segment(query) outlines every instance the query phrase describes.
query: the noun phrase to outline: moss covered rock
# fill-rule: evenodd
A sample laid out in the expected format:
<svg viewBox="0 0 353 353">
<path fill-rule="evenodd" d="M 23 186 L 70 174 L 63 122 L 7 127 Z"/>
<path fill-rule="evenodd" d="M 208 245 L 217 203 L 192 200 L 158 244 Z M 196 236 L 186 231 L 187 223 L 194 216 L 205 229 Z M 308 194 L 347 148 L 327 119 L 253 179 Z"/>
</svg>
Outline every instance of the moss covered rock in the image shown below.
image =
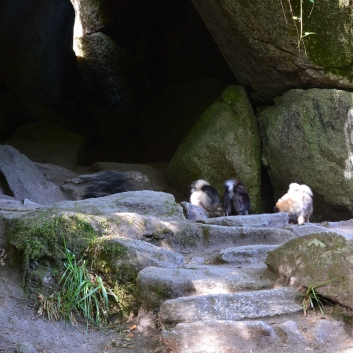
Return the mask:
<svg viewBox="0 0 353 353">
<path fill-rule="evenodd" d="M 262 161 L 267 166 L 275 194 L 275 200 L 287 192 L 289 184 L 294 182 L 308 185 L 314 192 L 314 209 L 313 220 L 319 221 L 328 220 L 334 221 L 352 218 L 353 208 L 351 196 L 353 192 L 353 140 L 352 136 L 353 126 L 352 93 L 338 90 L 312 89 L 308 90 L 292 90 L 275 100 L 275 106 L 263 110 L 260 114 L 263 149 Z"/>
<path fill-rule="evenodd" d="M 14 268 L 22 267 L 27 290 L 31 298 L 36 298 L 38 294 L 51 295 L 60 280 L 61 276 L 69 263 L 72 264 L 74 260 L 79 264 L 86 263 L 91 274 L 102 276 L 103 281 L 112 289 L 119 300 L 117 306 L 111 309 L 111 313 L 127 314 L 136 309 L 135 294 L 135 283 L 138 272 L 147 266 L 168 267 L 180 267 L 184 262 L 183 256 L 168 249 L 151 244 L 152 240 L 158 243 L 168 236 L 174 238 L 181 232 L 176 221 L 185 221 L 181 207 L 175 203 L 172 195 L 150 191 L 146 194 L 142 191 L 116 194 L 111 196 L 74 202 L 70 201 L 35 209 L 0 211 L 0 247 L 14 258 L 5 262 Z"/>
<path fill-rule="evenodd" d="M 279 275 L 293 286 L 316 286 L 328 282 L 328 283 L 315 289 L 315 291 L 325 297 L 346 307 L 353 308 L 353 289 L 352 284 L 353 274 L 352 270 L 353 266 L 353 244 L 351 239 L 338 234 L 330 233 L 316 233 L 291 240 L 274 250 L 269 252 L 266 261 L 266 263 L 271 270 Z"/>
<path fill-rule="evenodd" d="M 207 179 L 223 195 L 223 189 L 222 185 L 225 180 L 233 178 L 241 178 L 247 186 L 253 212 L 260 212 L 260 143 L 256 119 L 244 88 L 240 86 L 228 86 L 221 95 L 201 116 L 180 145 L 169 165 L 166 175 L 167 179 L 187 195 L 189 194 L 191 182 L 197 179 Z"/>
<path fill-rule="evenodd" d="M 301 1 L 297 0 L 287 1 L 270 0 L 263 2 L 255 0 L 212 0 L 208 1 L 200 0 L 191 0 L 214 38 L 240 84 L 249 85 L 258 98 L 271 102 L 274 97 L 282 94 L 293 87 L 301 88 L 318 87 L 337 87 L 342 89 L 353 88 L 352 43 L 353 36 L 352 7 L 350 1 Z M 302 21 L 292 19 L 295 16 L 300 19 L 300 6 L 302 2 L 303 8 Z M 316 34 L 304 35 L 311 32 Z M 301 35 L 305 37 L 300 41 Z"/>
</svg>

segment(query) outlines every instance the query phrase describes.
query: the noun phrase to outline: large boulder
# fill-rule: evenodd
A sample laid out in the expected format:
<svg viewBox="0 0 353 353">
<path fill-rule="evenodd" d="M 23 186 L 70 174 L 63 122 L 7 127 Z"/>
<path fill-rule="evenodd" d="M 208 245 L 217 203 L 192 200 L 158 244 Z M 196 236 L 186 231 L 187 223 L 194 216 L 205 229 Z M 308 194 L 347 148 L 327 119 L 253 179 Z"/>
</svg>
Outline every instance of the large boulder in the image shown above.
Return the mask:
<svg viewBox="0 0 353 353">
<path fill-rule="evenodd" d="M 292 90 L 275 100 L 275 105 L 262 111 L 259 116 L 261 123 L 263 149 L 262 162 L 268 169 L 276 199 L 280 198 L 288 189 L 289 184 L 294 182 L 308 185 L 314 193 L 314 208 L 313 221 L 329 220 L 333 221 L 352 218 L 353 208 L 351 196 L 353 192 L 353 126 L 352 93 L 338 90 L 311 89 L 309 90 Z"/>
<path fill-rule="evenodd" d="M 138 217 L 135 215 L 145 216 L 152 219 L 158 219 L 162 221 L 166 220 L 171 221 L 186 221 L 183 214 L 182 207 L 176 203 L 173 195 L 161 192 L 157 192 L 149 190 L 143 190 L 141 191 L 135 191 L 123 192 L 103 197 L 87 199 L 82 201 L 76 201 L 59 203 L 55 205 L 55 209 L 71 212 L 77 212 L 87 214 L 117 216 L 122 216 L 119 214 L 128 214 L 130 218 L 130 228 L 133 229 L 135 224 L 138 227 L 146 229 L 148 221 L 142 217 Z M 160 231 L 164 231 L 161 226 Z M 139 226 L 144 224 L 144 227 Z"/>
<path fill-rule="evenodd" d="M 124 111 L 132 111 L 135 102 L 133 92 L 129 78 L 129 73 L 132 68 L 132 59 L 127 51 L 116 43 L 113 39 L 105 34 L 98 32 L 80 38 L 78 44 L 80 51 L 78 52 L 79 58 L 78 62 L 80 67 L 82 86 L 84 97 L 99 107 L 109 110 L 118 109 Z"/>
<path fill-rule="evenodd" d="M 269 252 L 266 261 L 266 263 L 271 270 L 280 276 L 280 278 L 294 286 L 314 287 L 315 292 L 325 297 L 346 307 L 353 308 L 353 274 L 352 270 L 353 266 L 353 235 L 346 235 L 333 232 L 324 232 L 322 233 L 316 233 L 296 238 L 289 241 L 274 250 Z"/>
<path fill-rule="evenodd" d="M 46 179 L 47 180 L 56 185 L 60 186 L 64 184 L 65 180 L 70 179 L 72 179 L 78 177 L 78 175 L 70 170 L 62 167 L 51 164 L 49 164 L 35 163 L 36 167 L 41 171 Z"/>
<path fill-rule="evenodd" d="M 84 151 L 85 142 L 83 137 L 75 133 L 66 130 L 54 124 L 44 121 L 38 121 L 19 127 L 6 142 L 8 144 L 19 150 L 22 153 L 35 162 L 42 163 L 49 163 L 70 169 L 75 168 L 82 158 L 82 155 Z"/>
<path fill-rule="evenodd" d="M 119 172 L 112 170 L 106 170 L 97 173 L 81 175 L 74 178 L 65 180 L 65 182 L 61 187 L 61 189 L 70 195 L 71 199 L 76 200 L 80 200 L 88 198 L 96 198 L 129 191 L 146 190 L 150 190 L 151 188 L 148 178 L 140 172 Z"/>
<path fill-rule="evenodd" d="M 98 128 L 100 136 L 111 146 L 119 141 L 122 137 L 125 127 L 125 123 L 131 123 L 134 119 L 137 103 L 134 89 L 132 88 L 135 84 L 132 80 L 134 65 L 133 59 L 127 50 L 121 46 L 110 37 L 100 32 L 96 32 L 76 39 L 78 60 L 78 64 L 80 71 L 80 83 L 78 104 L 80 108 L 84 113 Z"/>
<path fill-rule="evenodd" d="M 50 107 L 41 101 L 27 97 L 20 96 L 9 92 L 0 94 L 0 120 L 4 119 L 4 122 L 1 121 L 1 130 L 8 128 L 12 131 L 22 125 L 35 121 L 44 120 L 62 126 L 64 125 L 63 119 Z"/>
<path fill-rule="evenodd" d="M 228 86 L 221 95 L 203 114 L 180 145 L 169 165 L 166 175 L 167 179 L 186 194 L 189 194 L 191 182 L 197 179 L 207 179 L 222 195 L 223 191 L 222 185 L 225 180 L 233 178 L 240 178 L 247 186 L 253 212 L 260 212 L 260 142 L 256 119 L 244 88 L 240 86 Z"/>
<path fill-rule="evenodd" d="M 20 208 L 13 204 L 6 208 L 0 204 L 0 268 L 4 257 L 3 248 L 8 258 L 6 265 L 17 269 L 21 267 L 28 291 L 37 297 L 39 291 L 44 295 L 51 295 L 54 289 L 45 284 L 56 276 L 52 269 L 63 265 L 63 259 L 67 258 L 67 254 L 74 254 L 76 259 L 85 258 L 102 276 L 119 299 L 118 307 L 110 306 L 109 313 L 130 314 L 134 301 L 135 281 L 139 271 L 149 266 L 175 268 L 182 266 L 184 262 L 183 256 L 173 251 L 150 243 L 148 236 L 155 238 L 163 237 L 173 232 L 173 221 L 185 220 L 180 206 L 175 203 L 172 195 L 149 191 L 128 192 L 100 198 L 81 201 L 67 201 L 48 206 Z"/>
<path fill-rule="evenodd" d="M 213 36 L 239 83 L 250 87 L 254 92 L 254 96 L 261 100 L 271 102 L 273 97 L 280 95 L 293 87 L 302 88 L 319 87 L 324 88 L 337 87 L 343 89 L 353 89 L 352 75 L 353 71 L 351 49 L 351 44 L 353 37 L 351 14 L 351 9 L 349 1 L 324 1 L 313 5 L 313 1 L 303 1 L 303 14 L 301 22 L 292 20 L 294 16 L 300 17 L 299 2 L 270 0 L 265 2 L 241 0 L 237 1 L 229 0 L 191 0 Z M 305 36 L 298 49 L 298 42 L 305 32 L 315 32 L 315 34 Z M 326 28 L 328 23 L 335 24 L 329 32 Z M 292 5 L 293 13 L 289 12 Z"/>
<path fill-rule="evenodd" d="M 0 79 L 13 93 L 23 96 L 27 96 L 41 101 L 47 104 L 57 103 L 72 82 L 74 63 L 74 53 L 72 47 L 73 42 L 74 10 L 70 0 L 61 0 L 57 1 L 51 0 L 26 0 L 17 2 L 5 1 L 0 14 L 0 47 L 4 49 L 0 53 Z"/>
<path fill-rule="evenodd" d="M 46 180 L 42 172 L 37 168 L 35 164 L 13 147 L 8 145 L 0 145 L 0 186 L 2 183 L 8 196 L 13 196 L 15 200 L 22 200 L 26 199 L 39 204 L 50 204 L 68 199 L 58 186 Z"/>
<path fill-rule="evenodd" d="M 119 172 L 129 172 L 134 171 L 139 172 L 147 176 L 150 182 L 152 190 L 159 191 L 164 191 L 169 187 L 162 173 L 148 165 L 134 164 L 119 163 L 105 162 L 95 162 L 92 166 L 95 170 L 99 171 L 108 170 L 115 170 Z"/>
</svg>

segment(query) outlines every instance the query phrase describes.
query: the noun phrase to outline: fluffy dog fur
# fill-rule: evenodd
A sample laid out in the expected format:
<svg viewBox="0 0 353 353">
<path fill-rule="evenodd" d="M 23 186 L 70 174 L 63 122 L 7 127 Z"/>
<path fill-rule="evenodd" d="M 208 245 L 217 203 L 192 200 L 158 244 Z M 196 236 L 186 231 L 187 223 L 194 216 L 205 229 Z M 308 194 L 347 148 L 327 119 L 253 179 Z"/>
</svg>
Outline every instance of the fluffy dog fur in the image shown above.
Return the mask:
<svg viewBox="0 0 353 353">
<path fill-rule="evenodd" d="M 237 215 L 248 215 L 250 210 L 250 199 L 248 195 L 246 187 L 242 181 L 237 179 L 232 179 L 234 180 L 229 180 L 225 181 L 223 185 L 225 190 L 223 197 L 223 205 L 224 211 L 226 216 Z"/>
<path fill-rule="evenodd" d="M 213 187 L 205 180 L 200 179 L 195 181 L 191 184 L 191 190 L 190 203 L 201 207 L 207 210 L 211 206 L 216 203 L 220 203 L 220 198 L 219 194 L 215 188 Z"/>
<path fill-rule="evenodd" d="M 304 184 L 300 185 L 296 183 L 290 183 L 288 192 L 281 198 L 280 198 L 276 204 L 276 208 L 277 208 L 279 212 L 284 212 L 288 213 L 289 217 L 289 222 L 294 223 L 302 224 L 309 221 L 311 216 L 313 212 L 313 201 L 312 199 L 313 195 L 312 190 L 308 186 Z"/>
</svg>

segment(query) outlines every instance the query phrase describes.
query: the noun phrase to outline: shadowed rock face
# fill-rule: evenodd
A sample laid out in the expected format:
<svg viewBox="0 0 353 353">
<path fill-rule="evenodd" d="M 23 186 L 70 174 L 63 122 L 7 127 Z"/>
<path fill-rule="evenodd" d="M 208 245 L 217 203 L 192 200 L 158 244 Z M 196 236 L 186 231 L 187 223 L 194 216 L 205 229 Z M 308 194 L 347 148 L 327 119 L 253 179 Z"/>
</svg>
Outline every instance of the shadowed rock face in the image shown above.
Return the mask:
<svg viewBox="0 0 353 353">
<path fill-rule="evenodd" d="M 274 0 L 264 2 L 241 0 L 235 2 L 231 0 L 191 0 L 212 34 L 222 53 L 240 84 L 250 86 L 254 93 L 253 97 L 271 104 L 274 97 L 282 94 L 292 88 L 307 88 L 311 87 L 352 89 L 352 58 L 350 54 L 350 45 L 352 38 L 352 28 L 350 3 L 324 1 L 318 6 L 313 6 L 311 1 L 303 2 L 303 32 L 314 32 L 318 35 L 311 35 L 304 38 L 305 48 L 302 44 L 298 51 L 298 34 L 291 16 L 300 16 L 299 4 Z M 325 31 L 325 23 L 337 23 L 331 31 Z M 345 39 L 341 41 L 335 40 L 343 35 Z M 289 10 L 290 3 L 293 8 L 293 14 Z"/>
<path fill-rule="evenodd" d="M 74 168 L 81 162 L 83 151 L 84 151 L 85 141 L 83 137 L 77 134 L 64 129 L 57 125 L 46 121 L 37 121 L 22 126 L 16 130 L 6 142 L 7 143 L 20 151 L 33 161 L 41 163 L 49 163 L 68 168 Z"/>
<path fill-rule="evenodd" d="M 47 104 L 57 103 L 62 97 L 72 80 L 72 75 L 74 64 L 74 53 L 72 47 L 73 40 L 74 10 L 70 0 L 49 1 L 43 0 L 30 0 L 28 1 L 4 2 L 0 16 L 0 47 L 7 50 L 1 50 L 0 57 L 0 79 L 16 94 L 37 99 Z"/>
</svg>

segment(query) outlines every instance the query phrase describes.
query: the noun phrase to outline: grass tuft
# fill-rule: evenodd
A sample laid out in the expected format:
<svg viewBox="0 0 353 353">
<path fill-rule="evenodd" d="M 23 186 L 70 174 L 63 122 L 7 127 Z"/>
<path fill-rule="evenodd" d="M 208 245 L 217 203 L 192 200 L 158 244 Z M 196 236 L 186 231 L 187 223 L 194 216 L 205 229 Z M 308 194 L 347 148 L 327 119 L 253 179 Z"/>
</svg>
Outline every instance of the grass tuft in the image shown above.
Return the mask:
<svg viewBox="0 0 353 353">
<path fill-rule="evenodd" d="M 76 315 L 83 315 L 87 325 L 99 326 L 107 321 L 108 317 L 108 295 L 112 296 L 116 302 L 118 299 L 116 296 L 104 282 L 101 277 L 94 274 L 88 271 L 86 260 L 82 259 L 77 261 L 75 255 L 65 248 L 65 254 L 66 260 L 65 265 L 65 270 L 59 282 L 62 286 L 61 290 L 47 297 L 39 297 L 40 305 L 38 313 L 41 314 L 46 313 L 49 320 L 60 320 L 64 319 L 73 325 L 77 324 Z"/>
<path fill-rule="evenodd" d="M 328 280 L 324 282 L 314 285 L 313 282 L 309 285 L 304 293 L 300 294 L 300 302 L 302 306 L 304 312 L 304 316 L 306 316 L 309 309 L 315 309 L 315 307 L 318 307 L 322 315 L 325 316 L 323 309 L 323 303 L 324 301 L 328 303 L 330 303 L 329 301 L 325 299 L 319 294 L 318 294 L 316 290 L 321 287 L 326 285 L 331 282 L 335 281 L 338 278 L 333 278 L 335 279 Z M 299 286 L 298 291 L 302 289 L 303 288 Z"/>
</svg>

